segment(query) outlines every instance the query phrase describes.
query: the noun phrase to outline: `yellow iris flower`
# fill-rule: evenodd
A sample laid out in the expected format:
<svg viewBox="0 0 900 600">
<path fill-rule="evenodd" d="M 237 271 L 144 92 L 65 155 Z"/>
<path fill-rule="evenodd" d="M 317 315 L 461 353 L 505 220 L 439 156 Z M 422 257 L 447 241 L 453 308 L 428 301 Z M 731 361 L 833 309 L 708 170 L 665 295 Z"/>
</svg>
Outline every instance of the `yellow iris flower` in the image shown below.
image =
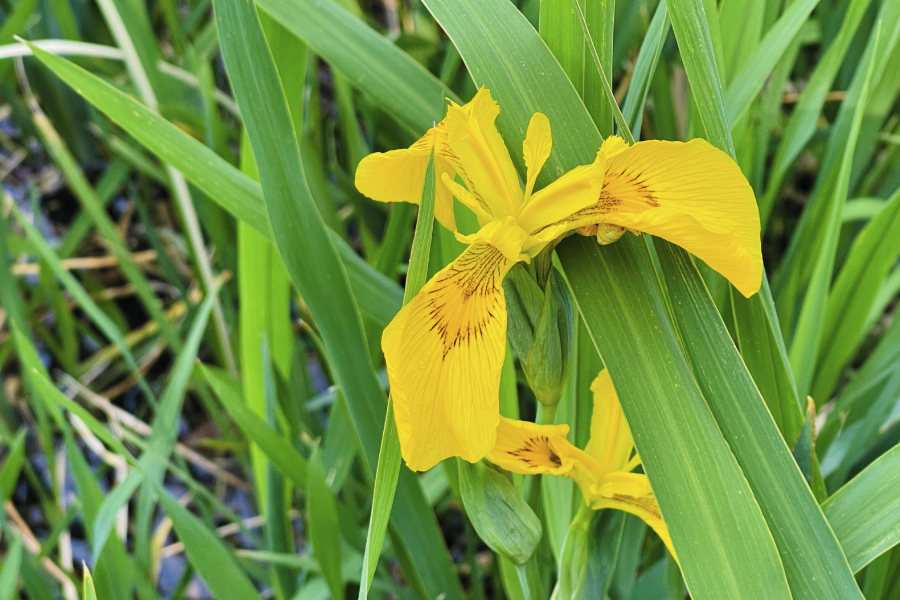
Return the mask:
<svg viewBox="0 0 900 600">
<path fill-rule="evenodd" d="M 481 230 L 471 235 L 455 235 L 469 246 L 455 261 L 436 274 L 387 326 L 382 339 L 403 458 L 413 471 L 427 470 L 446 457 L 459 456 L 471 462 L 479 460 L 493 447 L 499 420 L 499 381 L 506 345 L 507 315 L 502 280 L 516 262 L 529 261 L 554 240 L 571 231 L 595 235 L 606 244 L 626 230 L 654 234 L 682 246 L 728 278 L 746 296 L 758 291 L 762 270 L 758 212 L 752 190 L 733 160 L 701 139 L 685 143 L 648 141 L 629 146 L 617 136 L 605 140 L 592 165 L 577 167 L 536 193 L 533 187 L 553 148 L 549 120 L 539 112 L 531 117 L 523 147 L 527 175 L 523 190 L 506 146 L 494 124 L 500 110 L 487 89 L 481 88 L 471 102 L 461 106 L 451 102 L 445 119 L 409 148 L 370 155 L 359 164 L 355 185 L 366 197 L 385 202 L 419 202 L 429 155 L 434 145 L 436 172 L 443 184 L 436 187 L 435 216 L 444 227 L 456 232 L 453 205 L 454 197 L 477 216 Z"/>
<path fill-rule="evenodd" d="M 636 515 L 647 523 L 661 538 L 671 553 L 675 556 L 670 537 L 646 475 L 632 472 L 642 462 L 634 450 L 633 440 L 610 377 L 604 368 L 593 383 L 594 403 L 589 442 L 583 451 L 567 441 L 568 425 L 541 425 L 501 417 L 494 448 L 486 455 L 487 460 L 509 471 L 526 475 L 539 474 L 561 475 L 573 479 L 581 489 L 586 504 L 595 510 L 607 508 L 620 510 Z"/>
</svg>

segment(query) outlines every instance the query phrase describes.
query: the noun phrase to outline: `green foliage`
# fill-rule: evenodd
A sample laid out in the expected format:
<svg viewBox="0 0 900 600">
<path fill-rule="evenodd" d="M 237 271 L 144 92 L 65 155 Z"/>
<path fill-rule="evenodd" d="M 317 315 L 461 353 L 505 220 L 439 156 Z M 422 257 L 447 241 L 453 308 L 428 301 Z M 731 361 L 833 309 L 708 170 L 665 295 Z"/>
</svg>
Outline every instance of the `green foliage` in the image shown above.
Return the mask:
<svg viewBox="0 0 900 600">
<path fill-rule="evenodd" d="M 188 598 L 202 582 L 215 598 L 468 598 L 751 599 L 900 599 L 900 424 L 900 134 L 899 113 L 900 4 L 887 0 L 524 0 L 431 0 L 372 4 L 354 0 L 12 1 L 0 4 L 0 170 L 5 181 L 0 224 L 0 536 L 0 598 Z M 617 511 L 590 511 L 569 479 L 501 474 L 492 467 L 449 460 L 421 475 L 403 466 L 380 340 L 384 328 L 435 272 L 455 258 L 463 246 L 433 220 L 439 166 L 430 158 L 419 206 L 379 204 L 362 196 L 353 185 L 356 166 L 367 153 L 407 147 L 443 117 L 447 101 L 463 103 L 485 85 L 502 107 L 497 125 L 522 177 L 521 146 L 531 114 L 543 111 L 552 125 L 553 150 L 536 188 L 593 159 L 602 140 L 613 133 L 638 140 L 703 138 L 735 158 L 758 197 L 766 271 L 759 294 L 746 299 L 704 264 L 663 240 L 627 235 L 610 247 L 576 236 L 511 272 L 505 283 L 510 337 L 500 385 L 501 415 L 570 426 L 569 439 L 582 449 L 590 436 L 593 378 L 608 368 L 677 553 L 677 562 L 641 520 Z M 456 211 L 461 231 L 478 227 Z"/>
</svg>

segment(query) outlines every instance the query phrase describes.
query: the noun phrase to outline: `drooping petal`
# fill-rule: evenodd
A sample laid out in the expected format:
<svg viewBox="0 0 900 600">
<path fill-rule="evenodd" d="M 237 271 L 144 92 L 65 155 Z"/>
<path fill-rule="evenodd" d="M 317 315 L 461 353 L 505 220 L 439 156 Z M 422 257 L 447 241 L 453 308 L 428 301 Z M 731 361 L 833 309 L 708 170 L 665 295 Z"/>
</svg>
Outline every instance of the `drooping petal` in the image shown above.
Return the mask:
<svg viewBox="0 0 900 600">
<path fill-rule="evenodd" d="M 570 450 L 571 445 L 566 438 L 570 427 L 566 425 L 543 425 L 501 417 L 494 446 L 486 457 L 491 462 L 509 471 L 522 474 L 546 474 L 565 475 L 570 472 L 574 464 Z"/>
<path fill-rule="evenodd" d="M 631 473 L 613 473 L 604 478 L 602 482 L 592 488 L 592 497 L 591 506 L 596 510 L 607 508 L 621 510 L 639 517 L 653 529 L 660 537 L 673 557 L 677 560 L 677 556 L 672 545 L 671 539 L 648 479 L 646 475 Z"/>
<path fill-rule="evenodd" d="M 469 239 L 470 245 L 462 255 L 435 275 L 412 301 L 403 308 L 385 330 L 382 340 L 402 454 L 409 468 L 415 471 L 427 470 L 443 459 L 452 456 L 459 456 L 471 462 L 481 459 L 493 447 L 499 418 L 499 381 L 505 353 L 507 316 L 502 279 L 519 258 L 518 250 L 526 234 L 507 221 L 491 223 Z"/>
<path fill-rule="evenodd" d="M 355 185 L 362 194 L 374 200 L 384 202 L 406 202 L 418 205 L 421 198 L 427 165 L 433 144 L 435 151 L 434 167 L 437 180 L 435 202 L 435 216 L 442 225 L 452 232 L 456 230 L 452 195 L 448 189 L 438 183 L 445 173 L 452 179 L 458 172 L 458 161 L 447 143 L 447 129 L 446 120 L 432 128 L 409 148 L 367 155 L 359 164 L 355 176 Z"/>
<path fill-rule="evenodd" d="M 466 175 L 466 182 L 471 192 L 489 206 L 493 217 L 498 219 L 517 214 L 523 198 L 517 174 L 508 150 L 494 123 L 500 111 L 499 107 L 486 88 L 481 88 L 473 99 L 463 107 L 450 105 L 446 119 L 448 142 Z"/>
<path fill-rule="evenodd" d="M 535 113 L 530 120 L 523 147 L 523 154 L 526 167 L 527 177 L 525 195 L 526 202 L 531 195 L 537 178 L 542 168 L 552 151 L 552 139 L 549 119 L 542 113 Z"/>
<path fill-rule="evenodd" d="M 520 226 L 531 233 L 538 234 L 569 216 L 596 203 L 601 194 L 605 172 L 605 156 L 599 152 L 592 165 L 576 167 L 546 187 L 533 194 L 519 215 Z"/>
<path fill-rule="evenodd" d="M 656 141 L 640 142 L 615 154 L 607 163 L 604 186 L 598 202 L 565 218 L 571 229 L 597 223 L 608 223 L 658 236 L 688 250 L 724 276 L 746 297 L 759 290 L 762 273 L 759 214 L 751 187 L 733 159 L 703 140 L 693 140 L 687 143 Z"/>
<path fill-rule="evenodd" d="M 634 446 L 631 434 L 617 395 L 607 370 L 603 369 L 591 385 L 594 400 L 589 442 L 584 450 L 596 460 L 604 474 L 625 470 L 630 461 Z"/>
</svg>

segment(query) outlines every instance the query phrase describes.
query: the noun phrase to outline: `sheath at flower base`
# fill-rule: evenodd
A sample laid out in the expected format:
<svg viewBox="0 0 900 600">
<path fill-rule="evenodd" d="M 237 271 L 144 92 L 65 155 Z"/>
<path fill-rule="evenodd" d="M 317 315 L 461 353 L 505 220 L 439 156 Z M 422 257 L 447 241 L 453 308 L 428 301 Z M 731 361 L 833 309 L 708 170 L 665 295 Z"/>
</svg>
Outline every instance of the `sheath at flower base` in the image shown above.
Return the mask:
<svg viewBox="0 0 900 600">
<path fill-rule="evenodd" d="M 646 474 L 631 473 L 642 462 L 634 450 L 633 440 L 610 377 L 604 368 L 593 383 L 594 402 L 589 443 L 583 451 L 567 441 L 568 425 L 541 425 L 501 417 L 494 448 L 486 455 L 486 459 L 507 470 L 525 475 L 540 474 L 558 475 L 571 478 L 579 485 L 586 504 L 595 510 L 607 508 L 620 510 L 639 516 L 659 535 L 673 556 L 676 555 Z"/>
<path fill-rule="evenodd" d="M 629 147 L 617 136 L 604 141 L 592 165 L 577 167 L 536 193 L 533 187 L 552 147 L 549 119 L 539 112 L 532 116 L 522 148 L 527 177 L 522 187 L 509 153 L 494 123 L 500 110 L 487 89 L 481 88 L 471 102 L 460 107 L 451 101 L 446 118 L 409 148 L 370 155 L 359 164 L 355 185 L 365 195 L 377 201 L 418 203 L 432 146 L 435 151 L 435 168 L 442 181 L 435 198 L 436 219 L 469 246 L 460 257 L 435 275 L 387 327 L 382 338 L 402 455 L 412 471 L 426 470 L 451 455 L 477 462 L 493 447 L 499 418 L 499 381 L 506 345 L 507 315 L 502 280 L 514 263 L 529 260 L 555 240 L 576 229 L 607 244 L 627 229 L 657 235 L 688 250 L 725 276 L 746 296 L 758 291 L 762 271 L 758 212 L 752 190 L 733 160 L 701 139 L 685 143 L 648 141 Z M 455 231 L 453 197 L 476 215 L 481 230 L 466 237 Z"/>
</svg>

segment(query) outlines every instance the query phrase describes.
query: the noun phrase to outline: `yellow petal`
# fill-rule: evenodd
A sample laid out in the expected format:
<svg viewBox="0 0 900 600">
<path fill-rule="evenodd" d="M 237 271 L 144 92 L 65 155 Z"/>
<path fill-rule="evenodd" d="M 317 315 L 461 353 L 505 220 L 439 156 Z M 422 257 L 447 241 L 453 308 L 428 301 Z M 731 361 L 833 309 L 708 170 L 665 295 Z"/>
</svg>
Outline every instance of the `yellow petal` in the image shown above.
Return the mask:
<svg viewBox="0 0 900 600">
<path fill-rule="evenodd" d="M 571 215 L 596 203 L 601 194 L 605 172 L 605 156 L 599 152 L 591 165 L 577 167 L 533 195 L 522 210 L 518 220 L 522 228 L 532 233 L 538 233 Z"/>
<path fill-rule="evenodd" d="M 499 418 L 499 382 L 506 346 L 507 315 L 502 280 L 515 261 L 507 257 L 517 235 L 501 222 L 487 226 L 459 258 L 436 274 L 412 301 L 403 308 L 385 330 L 382 340 L 402 454 L 409 468 L 415 471 L 427 470 L 443 459 L 458 455 L 471 462 L 479 460 L 493 447 Z"/>
<path fill-rule="evenodd" d="M 374 200 L 384 202 L 406 202 L 418 205 L 421 199 L 427 165 L 433 144 L 435 149 L 435 172 L 438 182 L 444 174 L 454 177 L 458 171 L 455 158 L 447 142 L 446 121 L 442 122 L 432 128 L 408 149 L 395 150 L 384 153 L 374 153 L 365 157 L 358 166 L 355 177 L 355 185 L 362 194 Z M 442 225 L 452 232 L 456 229 L 453 208 L 453 199 L 449 190 L 437 183 L 435 199 L 435 216 Z"/>
<path fill-rule="evenodd" d="M 599 202 L 566 218 L 572 229 L 593 223 L 607 223 L 656 235 L 688 250 L 724 276 L 746 297 L 759 290 L 762 273 L 759 214 L 752 190 L 736 163 L 728 156 L 701 139 L 686 143 L 655 141 L 641 142 L 619 152 L 607 164 L 607 172 Z"/>
<path fill-rule="evenodd" d="M 450 105 L 446 119 L 448 142 L 465 173 L 467 186 L 474 195 L 486 202 L 495 218 L 516 215 L 522 203 L 522 193 L 516 172 L 508 151 L 494 123 L 500 111 L 499 107 L 486 88 L 481 88 L 471 102 L 464 106 Z"/>
<path fill-rule="evenodd" d="M 629 148 L 628 144 L 624 140 L 624 139 L 618 136 L 608 136 L 601 145 L 600 152 L 603 153 L 608 161 L 617 155 Z"/>
<path fill-rule="evenodd" d="M 542 113 L 535 113 L 530 120 L 523 147 L 523 154 L 526 167 L 527 177 L 525 193 L 526 202 L 531 195 L 537 178 L 544 164 L 551 154 L 552 146 L 552 139 L 549 119 Z"/>
<path fill-rule="evenodd" d="M 590 439 L 585 449 L 586 453 L 595 459 L 604 474 L 625 470 L 629 464 L 634 446 L 631 434 L 617 395 L 607 370 L 603 369 L 590 387 L 594 395 L 594 402 L 591 422 Z M 632 469 L 637 464 L 631 464 Z"/>
<path fill-rule="evenodd" d="M 657 533 L 662 540 L 673 557 L 677 558 L 670 536 L 660 511 L 648 478 L 644 474 L 624 473 L 615 473 L 606 477 L 600 485 L 594 486 L 591 505 L 596 510 L 607 508 L 621 510 L 639 517 Z"/>
<path fill-rule="evenodd" d="M 484 225 L 493 220 L 488 208 L 481 200 L 474 196 L 471 192 L 455 181 L 450 179 L 449 175 L 443 174 L 441 183 L 445 189 L 450 191 L 451 194 L 458 199 L 461 203 L 474 212 L 480 225 Z"/>
<path fill-rule="evenodd" d="M 501 417 L 494 446 L 486 457 L 491 462 L 509 471 L 522 474 L 547 474 L 564 475 L 570 472 L 574 464 L 570 450 L 571 446 L 566 437 L 570 428 L 566 425 L 543 425 Z"/>
</svg>

